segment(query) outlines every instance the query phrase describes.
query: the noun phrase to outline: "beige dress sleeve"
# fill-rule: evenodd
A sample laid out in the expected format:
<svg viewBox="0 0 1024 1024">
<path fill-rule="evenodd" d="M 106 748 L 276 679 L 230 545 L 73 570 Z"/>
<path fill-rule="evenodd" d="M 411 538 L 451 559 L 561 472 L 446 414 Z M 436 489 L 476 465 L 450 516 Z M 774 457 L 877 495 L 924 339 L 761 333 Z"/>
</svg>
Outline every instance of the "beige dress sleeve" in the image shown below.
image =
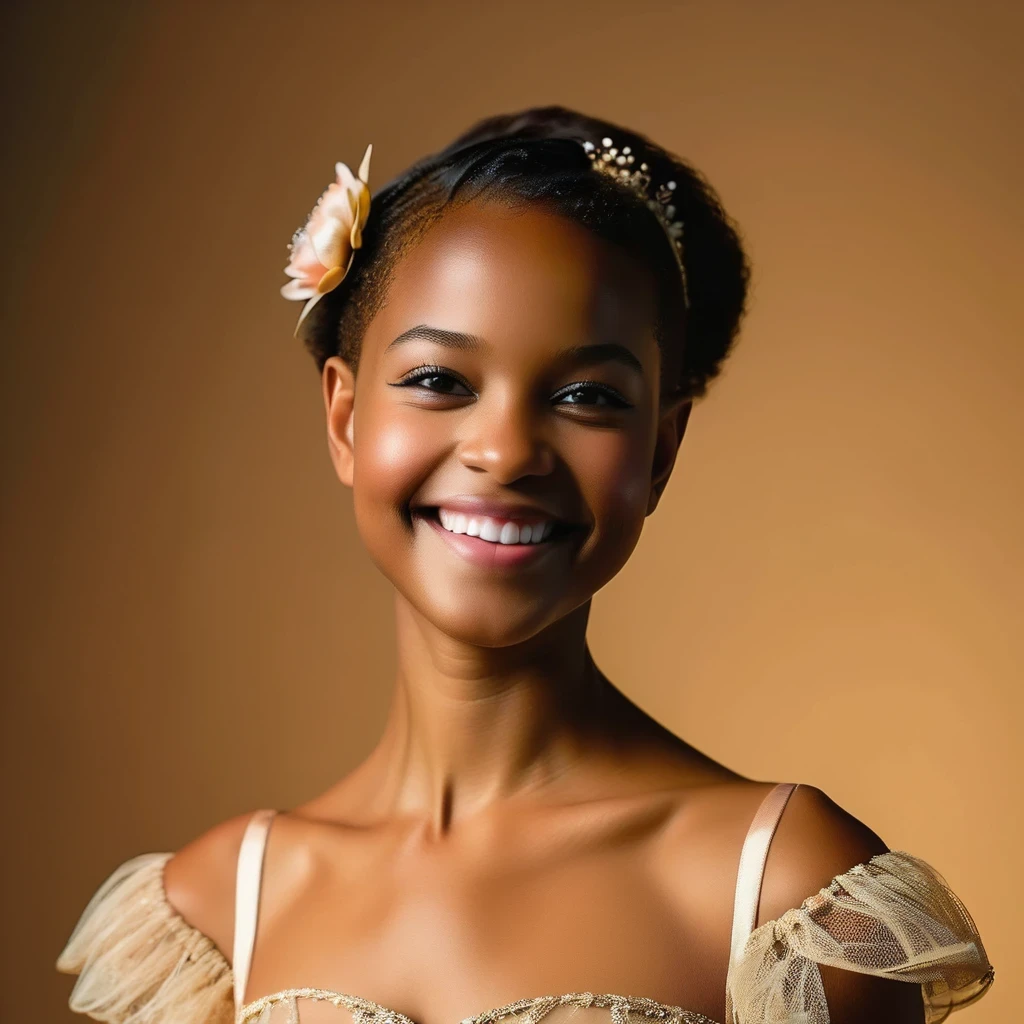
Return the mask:
<svg viewBox="0 0 1024 1024">
<path fill-rule="evenodd" d="M 993 983 L 994 972 L 970 914 L 939 873 L 923 860 L 901 851 L 888 851 L 835 877 L 830 884 L 776 920 L 767 922 L 751 932 L 732 967 L 729 983 L 737 1024 L 826 1024 L 830 1021 L 819 964 L 921 985 L 926 1024 L 945 1021 L 950 1014 L 980 999 Z"/>
<path fill-rule="evenodd" d="M 163 868 L 173 853 L 143 853 L 121 864 L 103 883 L 86 906 L 55 966 L 59 972 L 79 975 L 69 1001 L 70 1009 L 110 1024 L 233 1024 L 232 974 L 230 966 L 210 938 L 188 924 L 166 900 L 163 884 Z"/>
</svg>

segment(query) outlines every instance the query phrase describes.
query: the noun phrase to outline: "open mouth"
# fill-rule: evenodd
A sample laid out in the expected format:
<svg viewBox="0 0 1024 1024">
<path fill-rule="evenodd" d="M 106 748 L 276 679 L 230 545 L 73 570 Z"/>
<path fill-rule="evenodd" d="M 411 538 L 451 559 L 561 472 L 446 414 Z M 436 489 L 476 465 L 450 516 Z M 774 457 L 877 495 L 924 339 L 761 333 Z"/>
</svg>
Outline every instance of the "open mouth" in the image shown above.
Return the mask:
<svg viewBox="0 0 1024 1024">
<path fill-rule="evenodd" d="M 515 521 L 455 512 L 436 506 L 419 506 L 411 509 L 412 518 L 422 518 L 436 529 L 455 537 L 462 537 L 498 547 L 510 547 L 522 549 L 547 547 L 576 533 L 582 528 L 578 525 L 555 519 L 534 519 L 530 521 Z"/>
<path fill-rule="evenodd" d="M 560 563 L 558 554 L 569 555 L 574 547 L 571 537 L 583 528 L 563 521 L 537 518 L 518 520 L 498 519 L 431 506 L 423 506 L 411 509 L 413 520 L 421 519 L 456 557 L 485 571 L 509 572 L 526 570 L 541 571 L 542 567 Z"/>
</svg>

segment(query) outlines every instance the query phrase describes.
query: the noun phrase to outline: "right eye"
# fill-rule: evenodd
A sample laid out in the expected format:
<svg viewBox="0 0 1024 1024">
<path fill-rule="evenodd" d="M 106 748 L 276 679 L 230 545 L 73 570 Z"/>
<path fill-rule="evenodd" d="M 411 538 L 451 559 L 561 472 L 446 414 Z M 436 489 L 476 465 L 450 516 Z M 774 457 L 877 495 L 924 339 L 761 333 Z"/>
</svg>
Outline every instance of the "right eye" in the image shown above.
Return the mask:
<svg viewBox="0 0 1024 1024">
<path fill-rule="evenodd" d="M 416 385 L 434 393 L 462 397 L 466 395 L 472 396 L 473 392 L 466 384 L 454 375 L 440 366 L 432 365 L 417 368 L 391 386 L 404 387 Z M 455 388 L 461 388 L 465 389 L 463 393 L 458 392 Z"/>
</svg>

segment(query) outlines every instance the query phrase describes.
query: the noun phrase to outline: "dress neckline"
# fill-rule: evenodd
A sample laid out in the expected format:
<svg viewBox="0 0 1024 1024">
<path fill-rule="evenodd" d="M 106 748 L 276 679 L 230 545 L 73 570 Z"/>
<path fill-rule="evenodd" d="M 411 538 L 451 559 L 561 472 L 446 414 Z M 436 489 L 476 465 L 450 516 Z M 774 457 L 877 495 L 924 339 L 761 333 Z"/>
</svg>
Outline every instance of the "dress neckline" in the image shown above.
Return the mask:
<svg viewBox="0 0 1024 1024">
<path fill-rule="evenodd" d="M 720 1024 L 702 1014 L 645 997 L 606 993 L 573 992 L 561 994 L 520 999 L 466 1018 L 451 1024 L 491 1024 L 506 1017 L 526 1012 L 524 1023 L 534 1024 L 552 1010 L 561 1005 L 584 1007 L 610 1008 L 613 1024 L 626 1024 L 627 1014 L 638 1014 L 668 1024 Z M 406 1015 L 368 999 L 328 989 L 307 987 L 286 989 L 260 997 L 242 1006 L 236 1016 L 236 1024 L 246 1024 L 257 1019 L 268 1006 L 305 999 L 328 1001 L 339 1007 L 358 1013 L 363 1024 L 420 1024 Z"/>
<path fill-rule="evenodd" d="M 285 1001 L 291 1002 L 289 1021 L 298 1020 L 298 998 L 326 1000 L 356 1012 L 355 1024 L 420 1024 L 407 1016 L 373 1001 L 328 989 L 307 988 L 282 990 L 243 1004 L 254 945 L 264 854 L 271 824 L 281 811 L 264 807 L 252 813 L 243 835 L 236 866 L 235 923 L 231 966 L 235 993 L 236 1024 L 257 1021 L 267 1007 Z M 761 801 L 748 830 L 741 852 L 734 906 L 729 970 L 739 947 L 754 930 L 765 857 L 770 841 L 786 803 L 798 784 L 782 783 L 774 785 Z M 610 1008 L 612 1024 L 625 1024 L 630 1011 L 671 1024 L 718 1024 L 706 1016 L 645 997 L 579 992 L 522 999 L 463 1019 L 459 1024 L 489 1024 L 524 1011 L 526 1015 L 521 1024 L 535 1024 L 558 1005 L 597 1006 Z M 726 981 L 726 1023 L 731 1024 L 734 1019 Z"/>
</svg>

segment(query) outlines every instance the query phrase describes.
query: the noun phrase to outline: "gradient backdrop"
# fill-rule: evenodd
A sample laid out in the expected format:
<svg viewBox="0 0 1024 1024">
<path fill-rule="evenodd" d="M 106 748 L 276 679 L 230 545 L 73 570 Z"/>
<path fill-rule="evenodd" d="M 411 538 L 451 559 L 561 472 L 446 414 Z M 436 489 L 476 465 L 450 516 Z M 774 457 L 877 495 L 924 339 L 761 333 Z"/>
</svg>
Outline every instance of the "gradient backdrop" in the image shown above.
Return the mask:
<svg viewBox="0 0 1024 1024">
<path fill-rule="evenodd" d="M 389 589 L 366 558 L 327 456 L 317 372 L 291 335 L 298 307 L 279 298 L 288 241 L 341 160 L 354 165 L 372 140 L 375 187 L 483 115 L 557 101 L 636 126 L 704 169 L 743 228 L 756 269 L 752 311 L 733 361 L 694 413 L 672 481 L 630 564 L 595 600 L 591 634 L 598 663 L 638 702 L 695 745 L 751 777 L 816 784 L 898 847 L 932 860 L 973 912 L 998 973 L 993 992 L 967 1014 L 972 1024 L 1013 1021 L 1022 957 L 1020 909 L 1024 381 L 1021 326 L 1022 6 L 1009 2 L 544 3 L 44 2 L 4 3 L 4 364 L 5 782 L 3 1020 L 65 1023 L 71 983 L 52 964 L 90 894 L 116 865 L 138 852 L 176 848 L 218 820 L 258 806 L 292 806 L 348 770 L 375 742 L 393 672 Z"/>
</svg>

